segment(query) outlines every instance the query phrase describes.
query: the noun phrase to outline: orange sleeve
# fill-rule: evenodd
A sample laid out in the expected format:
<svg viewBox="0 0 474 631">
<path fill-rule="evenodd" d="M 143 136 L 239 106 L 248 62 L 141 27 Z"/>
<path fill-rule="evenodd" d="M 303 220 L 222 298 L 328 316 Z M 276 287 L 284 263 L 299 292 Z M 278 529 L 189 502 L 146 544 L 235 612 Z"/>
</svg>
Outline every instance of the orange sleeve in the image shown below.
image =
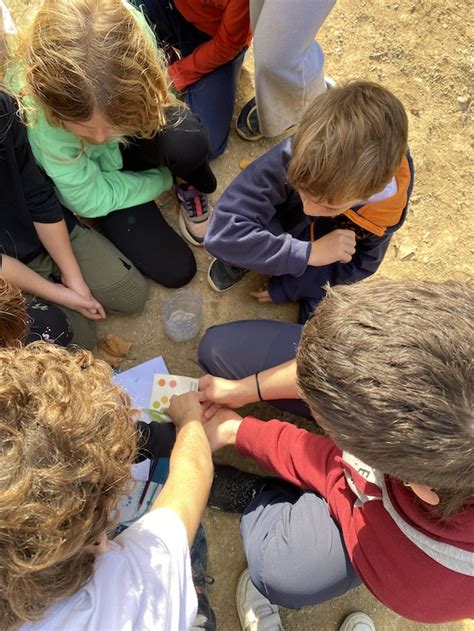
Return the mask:
<svg viewBox="0 0 474 631">
<path fill-rule="evenodd" d="M 222 20 L 216 33 L 212 39 L 196 48 L 193 53 L 169 66 L 168 72 L 173 83 L 177 89 L 182 90 L 213 70 L 233 59 L 250 41 L 251 37 L 249 13 L 249 0 L 231 0 L 223 12 Z"/>
</svg>

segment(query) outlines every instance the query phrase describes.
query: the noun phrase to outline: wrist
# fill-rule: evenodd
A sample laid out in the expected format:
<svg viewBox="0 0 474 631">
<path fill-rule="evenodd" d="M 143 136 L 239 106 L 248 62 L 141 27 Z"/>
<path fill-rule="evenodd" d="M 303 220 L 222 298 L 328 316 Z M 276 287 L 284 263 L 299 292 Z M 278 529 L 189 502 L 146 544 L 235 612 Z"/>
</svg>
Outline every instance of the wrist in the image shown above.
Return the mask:
<svg viewBox="0 0 474 631">
<path fill-rule="evenodd" d="M 201 419 L 197 417 L 195 413 L 190 411 L 184 414 L 181 418 L 178 423 L 178 428 L 179 430 L 185 427 L 196 425 L 202 426 Z"/>
<path fill-rule="evenodd" d="M 229 424 L 227 429 L 226 446 L 235 446 L 237 439 L 237 434 L 241 424 L 243 420 L 229 420 Z"/>
<path fill-rule="evenodd" d="M 242 405 L 245 405 L 260 401 L 256 385 L 255 374 L 254 374 L 239 380 L 239 389 L 241 393 L 243 401 Z"/>
</svg>

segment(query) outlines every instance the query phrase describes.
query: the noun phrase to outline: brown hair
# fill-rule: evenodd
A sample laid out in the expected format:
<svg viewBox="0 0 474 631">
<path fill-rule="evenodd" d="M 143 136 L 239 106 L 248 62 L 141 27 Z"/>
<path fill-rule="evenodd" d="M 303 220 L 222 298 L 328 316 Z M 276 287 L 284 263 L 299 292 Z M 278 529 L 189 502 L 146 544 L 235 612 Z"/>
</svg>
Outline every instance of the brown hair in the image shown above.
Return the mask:
<svg viewBox="0 0 474 631">
<path fill-rule="evenodd" d="M 440 495 L 439 514 L 445 517 L 459 509 L 463 503 L 474 496 L 474 431 L 472 398 L 474 387 L 472 318 L 474 301 L 474 288 L 468 284 L 413 281 L 398 282 L 378 279 L 327 290 L 328 294 L 305 327 L 297 353 L 297 379 L 303 397 L 337 444 L 370 465 L 402 481 L 427 485 Z"/>
<path fill-rule="evenodd" d="M 166 66 L 163 54 L 157 47 L 152 34 L 146 26 L 144 17 L 121 0 L 45 0 L 39 8 L 30 26 L 22 35 L 17 53 L 20 67 L 24 71 L 26 83 L 22 95 L 32 96 L 42 107 L 50 124 L 60 126 L 63 121 L 82 122 L 89 120 L 97 108 L 104 117 L 120 134 L 146 138 L 152 137 L 166 122 L 165 107 L 180 104 L 169 90 Z M 30 118 L 35 114 L 25 109 Z"/>
<path fill-rule="evenodd" d="M 14 287 L 4 278 L 0 276 L 0 347 L 5 347 L 19 346 L 25 339 L 28 329 L 28 316 L 26 311 L 24 298 L 20 290 Z M 1 271 L 1 255 L 0 257 L 0 273 Z"/>
<path fill-rule="evenodd" d="M 367 198 L 383 189 L 394 175 L 407 148 L 408 124 L 406 113 L 400 101 L 388 90 L 377 84 L 359 81 L 333 88 L 316 97 L 305 112 L 293 140 L 292 156 L 288 170 L 288 178 L 295 188 L 314 197 L 317 201 L 325 201 L 331 204 L 343 203 L 350 200 Z"/>
<path fill-rule="evenodd" d="M 38 342 L 21 349 L 0 349 L 0 617 L 3 629 L 11 630 L 28 621 L 38 621 L 56 600 L 73 594 L 89 580 L 93 572 L 94 557 L 86 548 L 114 525 L 114 511 L 127 486 L 136 449 L 136 433 L 128 396 L 112 383 L 110 368 L 87 351 L 79 350 L 73 353 L 52 344 Z"/>
</svg>

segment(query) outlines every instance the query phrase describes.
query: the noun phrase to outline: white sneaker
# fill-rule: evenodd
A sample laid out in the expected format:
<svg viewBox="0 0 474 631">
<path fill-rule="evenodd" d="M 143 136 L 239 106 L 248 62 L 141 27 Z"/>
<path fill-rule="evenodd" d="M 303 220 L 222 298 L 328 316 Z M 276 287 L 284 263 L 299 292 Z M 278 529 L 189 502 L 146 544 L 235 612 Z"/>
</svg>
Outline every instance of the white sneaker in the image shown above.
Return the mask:
<svg viewBox="0 0 474 631">
<path fill-rule="evenodd" d="M 238 582 L 236 593 L 236 604 L 241 626 L 243 631 L 284 631 L 279 614 L 278 606 L 271 604 L 256 588 L 251 581 L 248 568 L 241 575 Z"/>
<path fill-rule="evenodd" d="M 367 614 L 360 612 L 356 612 L 349 615 L 343 622 L 339 630 L 340 631 L 376 631 L 375 625 L 371 618 Z"/>
</svg>

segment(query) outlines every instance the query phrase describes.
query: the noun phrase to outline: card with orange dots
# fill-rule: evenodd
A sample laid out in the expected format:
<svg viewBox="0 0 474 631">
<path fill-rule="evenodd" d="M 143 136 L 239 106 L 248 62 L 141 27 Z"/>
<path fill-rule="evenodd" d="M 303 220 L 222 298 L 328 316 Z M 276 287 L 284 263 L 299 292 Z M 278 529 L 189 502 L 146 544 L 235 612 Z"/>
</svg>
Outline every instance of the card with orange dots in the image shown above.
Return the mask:
<svg viewBox="0 0 474 631">
<path fill-rule="evenodd" d="M 170 419 L 163 412 L 170 406 L 170 400 L 173 395 L 179 395 L 191 391 L 198 391 L 198 380 L 193 378 L 178 375 L 160 374 L 155 374 L 154 377 L 150 406 L 151 412 L 156 413 L 152 415 L 153 420 L 157 420 L 163 422 L 168 422 Z"/>
</svg>

